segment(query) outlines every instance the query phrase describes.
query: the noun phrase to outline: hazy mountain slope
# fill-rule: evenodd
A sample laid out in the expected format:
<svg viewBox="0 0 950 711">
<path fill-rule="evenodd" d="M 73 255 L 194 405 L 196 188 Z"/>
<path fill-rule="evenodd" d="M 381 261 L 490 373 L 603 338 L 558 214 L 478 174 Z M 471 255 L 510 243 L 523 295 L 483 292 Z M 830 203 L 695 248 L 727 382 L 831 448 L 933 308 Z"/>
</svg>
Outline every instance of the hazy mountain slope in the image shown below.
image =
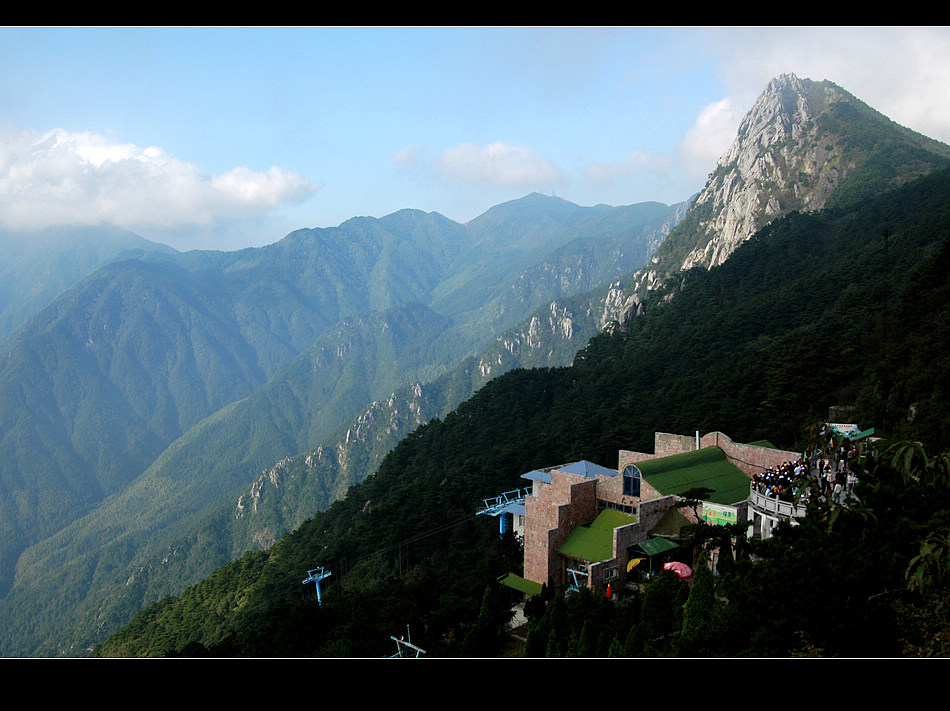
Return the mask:
<svg viewBox="0 0 950 711">
<path fill-rule="evenodd" d="M 343 319 L 412 302 L 429 304 L 431 291 L 445 276 L 445 262 L 465 245 L 465 227 L 437 214 L 405 209 L 384 218 L 353 218 L 334 228 L 297 230 L 273 245 L 230 252 L 189 252 L 178 257 L 177 262 L 196 274 L 208 274 L 221 280 L 222 297 L 232 304 L 236 319 L 248 339 L 256 344 L 262 363 L 269 373 L 298 354 L 324 332 Z"/>
<path fill-rule="evenodd" d="M 503 281 L 497 279 L 489 285 L 477 280 L 471 289 L 489 288 L 492 296 L 479 311 L 460 314 L 455 317 L 467 328 L 496 334 L 513 327 L 526 316 L 525 304 L 534 308 L 558 298 L 598 288 L 611 281 L 628 277 L 631 272 L 645 264 L 685 211 L 685 202 L 672 213 L 668 206 L 657 203 L 644 203 L 620 208 L 599 206 L 585 223 L 572 225 L 573 236 L 570 241 L 545 255 L 543 259 L 531 262 L 515 271 Z M 631 239 L 639 231 L 640 240 Z M 443 307 L 437 299 L 434 307 Z"/>
<path fill-rule="evenodd" d="M 211 339 L 244 343 L 246 360 L 258 379 L 249 390 L 269 384 L 254 398 L 248 390 L 221 397 L 220 410 L 196 408 L 198 426 L 177 436 L 167 427 L 160 434 L 146 429 L 138 437 L 152 436 L 153 449 L 137 449 L 139 473 L 168 445 L 142 482 L 93 512 L 68 533 L 52 535 L 80 509 L 66 508 L 42 533 L 50 538 L 21 557 L 19 584 L 4 606 L 36 631 L 37 643 L 16 639 L 31 651 L 65 621 L 37 624 L 37 609 L 68 616 L 60 590 L 51 592 L 57 601 L 33 597 L 32 589 L 52 575 L 75 583 L 68 592 L 73 600 L 88 588 L 100 599 L 105 570 L 119 583 L 130 575 L 122 572 L 147 545 L 175 538 L 168 525 L 187 532 L 213 497 L 229 493 L 239 480 L 250 484 L 261 470 L 282 456 L 308 449 L 371 400 L 404 384 L 409 374 L 422 378 L 452 365 L 457 354 L 493 337 L 473 324 L 453 324 L 420 306 L 405 306 L 402 299 L 430 301 L 436 286 L 452 278 L 452 258 L 466 247 L 466 228 L 434 215 L 405 210 L 382 219 L 355 218 L 332 230 L 301 230 L 270 247 L 228 253 L 191 252 L 173 257 L 153 256 L 123 266 L 141 292 L 131 291 L 121 299 L 148 305 L 156 300 L 147 289 L 149 271 L 179 276 L 182 290 L 207 290 L 212 306 L 181 296 L 194 309 L 211 309 L 229 328 Z M 607 230 L 552 229 L 538 231 L 529 247 L 494 249 L 485 244 L 475 253 L 485 275 L 497 268 L 509 275 L 514 254 L 523 260 L 529 251 L 538 259 L 571 243 L 582 253 L 596 253 L 601 244 L 625 243 L 640 264 L 676 209 L 646 205 L 646 221 L 617 208 L 585 208 L 542 196 L 531 196 L 537 220 L 549 220 L 548 214 L 567 214 L 579 226 L 614 211 L 619 219 Z M 164 370 L 150 371 L 151 365 L 180 359 L 160 354 L 177 344 L 143 337 L 159 319 L 141 322 L 134 312 L 122 317 L 123 328 L 136 336 L 110 348 L 112 360 L 94 363 L 93 378 L 116 391 L 129 384 L 128 399 L 139 392 L 159 394 L 166 413 L 182 411 L 178 390 L 166 394 Z M 343 318 L 395 303 L 388 313 L 428 314 L 417 327 L 403 328 L 399 340 L 376 331 L 368 319 L 356 349 L 345 354 L 345 327 L 334 333 L 330 327 Z M 511 320 L 535 307 L 540 300 L 576 287 L 577 279 L 547 274 L 547 283 L 509 301 Z M 326 346 L 338 353 L 332 369 L 303 361 L 279 370 L 319 334 L 326 334 Z M 462 296 L 453 300 L 463 312 L 477 313 L 478 302 L 465 278 L 456 281 Z M 72 334 L 72 351 L 61 344 L 61 362 L 45 366 L 53 374 L 72 365 L 80 339 Z M 148 358 L 128 356 L 122 346 L 137 342 L 154 347 Z M 590 270 L 611 275 L 617 267 L 609 260 Z M 66 420 L 45 428 L 54 435 L 71 425 Z M 79 580 L 61 569 L 71 557 Z M 92 583 L 83 571 L 89 566 L 102 572 Z M 133 383 L 126 364 L 142 364 Z M 497 214 L 521 209 L 516 202 L 500 207 Z M 215 343 L 199 350 L 214 359 Z M 200 318 L 188 312 L 181 321 L 199 323 Z M 121 417 L 110 425 L 124 436 Z M 28 348 L 13 361 L 29 360 Z M 149 381 L 149 372 L 158 372 L 158 384 Z M 68 315 L 72 306 L 65 301 L 59 307 Z M 122 472 L 134 472 L 134 464 L 126 464 Z M 195 402 L 187 390 L 184 403 Z"/>
<path fill-rule="evenodd" d="M 4 536 L 0 550 L 3 589 L 10 584 L 13 565 L 21 547 L 44 537 L 129 483 L 171 440 L 202 417 L 234 399 L 250 394 L 265 378 L 254 351 L 236 328 L 232 317 L 215 297 L 212 284 L 193 282 L 181 269 L 124 261 L 102 269 L 42 312 L 7 342 L 0 359 L 0 456 Z"/>
<path fill-rule="evenodd" d="M 0 232 L 0 342 L 60 294 L 100 267 L 110 262 L 141 255 L 148 251 L 175 253 L 172 248 L 149 241 L 131 232 L 109 227 L 52 229 L 33 232 Z"/>
<path fill-rule="evenodd" d="M 271 246 L 232 253 L 198 252 L 173 255 L 151 253 L 103 267 L 35 316 L 5 343 L 0 358 L 0 483 L 3 523 L 0 532 L 0 592 L 11 584 L 14 563 L 24 547 L 51 534 L 136 478 L 164 448 L 198 421 L 257 388 L 281 365 L 346 315 L 356 315 L 377 299 L 386 302 L 424 282 L 440 267 L 434 263 L 463 231 L 455 222 L 420 214 L 413 245 L 402 246 L 408 237 L 387 231 L 384 221 L 356 220 L 345 229 L 300 231 Z M 409 272 L 392 274 L 392 255 L 410 251 Z"/>
</svg>

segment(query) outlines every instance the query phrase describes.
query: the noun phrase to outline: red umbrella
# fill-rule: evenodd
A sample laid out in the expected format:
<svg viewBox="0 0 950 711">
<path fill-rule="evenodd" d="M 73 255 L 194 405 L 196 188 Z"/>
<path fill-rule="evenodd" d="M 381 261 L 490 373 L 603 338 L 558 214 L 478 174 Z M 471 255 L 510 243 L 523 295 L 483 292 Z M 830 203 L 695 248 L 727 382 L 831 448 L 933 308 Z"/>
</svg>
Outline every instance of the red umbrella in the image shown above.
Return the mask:
<svg viewBox="0 0 950 711">
<path fill-rule="evenodd" d="M 691 577 L 692 571 L 689 566 L 681 562 L 675 561 L 664 564 L 664 569 L 671 570 L 676 573 L 679 577 L 684 578 Z"/>
</svg>

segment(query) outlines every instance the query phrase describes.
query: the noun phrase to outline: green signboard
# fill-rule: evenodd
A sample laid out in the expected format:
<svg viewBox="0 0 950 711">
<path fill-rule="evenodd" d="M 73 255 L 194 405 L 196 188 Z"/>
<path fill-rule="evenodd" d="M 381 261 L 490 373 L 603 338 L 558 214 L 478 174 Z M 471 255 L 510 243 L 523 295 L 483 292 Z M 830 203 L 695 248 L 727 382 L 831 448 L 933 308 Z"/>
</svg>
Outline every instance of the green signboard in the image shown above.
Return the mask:
<svg viewBox="0 0 950 711">
<path fill-rule="evenodd" d="M 712 525 L 725 525 L 738 523 L 738 512 L 736 508 L 709 502 L 703 502 L 702 516 L 703 520 Z"/>
</svg>

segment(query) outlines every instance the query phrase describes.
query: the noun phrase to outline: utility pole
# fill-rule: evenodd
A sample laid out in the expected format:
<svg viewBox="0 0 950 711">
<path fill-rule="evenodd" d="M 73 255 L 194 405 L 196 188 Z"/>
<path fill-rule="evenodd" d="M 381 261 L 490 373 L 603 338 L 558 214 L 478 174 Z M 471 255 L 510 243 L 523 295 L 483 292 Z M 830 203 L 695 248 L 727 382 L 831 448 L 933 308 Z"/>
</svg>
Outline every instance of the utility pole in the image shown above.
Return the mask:
<svg viewBox="0 0 950 711">
<path fill-rule="evenodd" d="M 885 223 L 883 235 L 884 237 L 883 292 L 883 341 L 882 345 L 886 348 L 888 337 L 889 297 L 888 277 L 889 269 L 889 257 L 888 253 L 889 241 L 889 228 L 887 218 L 885 218 Z"/>
</svg>

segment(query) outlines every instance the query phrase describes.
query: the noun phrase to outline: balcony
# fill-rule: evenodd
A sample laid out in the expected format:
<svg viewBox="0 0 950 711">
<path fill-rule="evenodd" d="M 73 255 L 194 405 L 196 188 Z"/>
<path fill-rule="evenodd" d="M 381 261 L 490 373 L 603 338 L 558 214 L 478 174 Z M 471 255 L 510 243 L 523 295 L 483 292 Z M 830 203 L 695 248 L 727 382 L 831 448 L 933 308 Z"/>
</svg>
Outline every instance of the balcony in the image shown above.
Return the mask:
<svg viewBox="0 0 950 711">
<path fill-rule="evenodd" d="M 749 501 L 751 506 L 759 513 L 767 516 L 779 518 L 803 518 L 806 514 L 806 505 L 801 503 L 797 505 L 791 502 L 781 500 L 777 498 L 772 498 L 759 493 L 753 489 L 750 493 Z"/>
</svg>

